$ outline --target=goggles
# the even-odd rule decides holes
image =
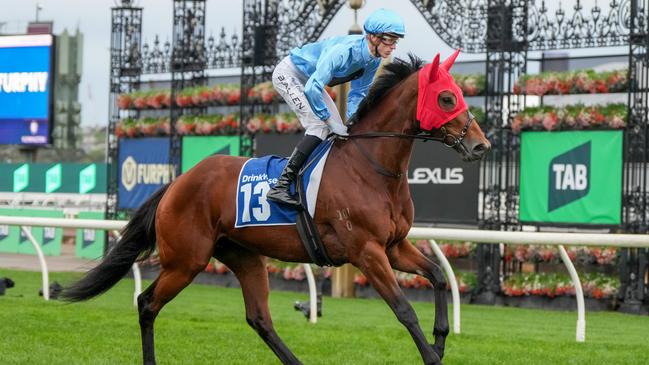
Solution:
[[[396,45],[399,41],[400,40],[398,38],[386,37],[381,36],[383,37],[379,37],[380,41],[385,45],[392,46],[392,45]]]

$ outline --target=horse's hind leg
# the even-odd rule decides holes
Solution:
[[[151,310],[150,305],[152,294],[159,279],[156,279],[147,289],[138,296],[138,305],[139,321],[141,332],[143,359],[144,364],[155,364],[154,342],[153,331],[153,325],[157,312],[155,313]]]
[[[441,359],[444,354],[446,336],[449,332],[447,304],[447,282],[439,266],[425,256],[406,239],[398,244],[394,245],[387,253],[393,268],[397,270],[423,276],[430,281],[434,288],[435,306],[435,319],[433,332],[435,340],[434,349]]]
[[[269,286],[265,260],[262,256],[254,253],[229,240],[223,239],[218,242],[213,256],[225,264],[237,277],[240,283],[244,299],[246,312],[246,319],[249,325],[253,328],[280,360],[284,364],[302,364],[283,342],[274,329],[268,305]]]
[[[161,270],[158,277],[138,298],[139,321],[141,330],[143,358],[144,365],[155,364],[154,337],[154,323],[155,319],[164,305],[170,301],[188,285],[199,272],[203,270],[209,260],[214,245],[207,239],[192,241],[192,250],[174,250],[174,258],[166,257],[161,253]],[[160,238],[158,242],[159,247],[169,247]]]

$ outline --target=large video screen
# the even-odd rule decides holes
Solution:
[[[46,145],[50,143],[50,123],[52,111],[53,67],[53,35],[21,35],[19,36],[0,36],[0,144]]]

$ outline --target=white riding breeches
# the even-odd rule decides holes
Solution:
[[[327,92],[323,89],[323,98],[331,116],[326,122],[322,121],[312,110],[304,92],[304,86],[308,79],[303,73],[294,66],[289,56],[287,56],[275,67],[272,77],[273,86],[286,102],[290,108],[297,116],[305,130],[305,134],[315,136],[324,140],[328,134],[332,131],[337,134],[347,135],[347,128],[343,123],[336,105]]]

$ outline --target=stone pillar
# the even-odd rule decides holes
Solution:
[[[355,290],[353,280],[355,274],[357,270],[352,264],[346,264],[342,266],[334,269],[332,275],[331,280],[332,284],[332,288],[331,297],[337,297],[350,298],[355,296]]]

